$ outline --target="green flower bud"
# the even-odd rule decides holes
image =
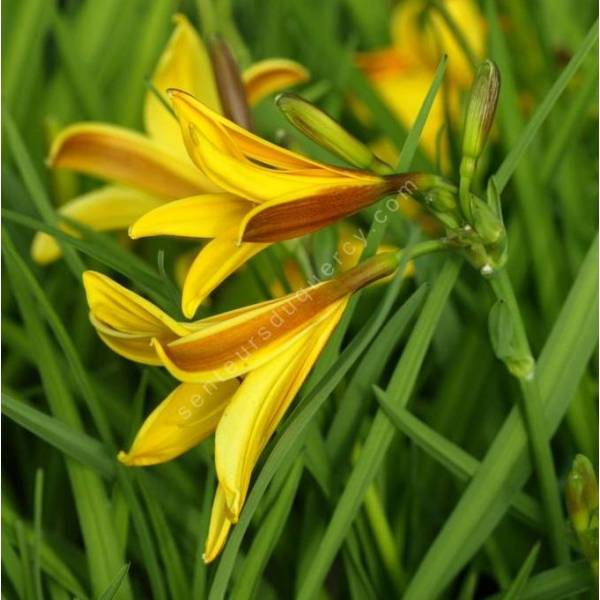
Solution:
[[[470,176],[474,172],[475,164],[481,154],[493,122],[500,89],[500,76],[497,67],[493,61],[487,60],[478,67],[471,91],[465,119],[463,138],[463,164],[461,164],[461,174],[464,167]]]
[[[505,232],[504,227],[501,221],[492,209],[488,205],[475,195],[471,194],[470,201],[470,208],[473,226],[482,239],[485,244],[494,244],[500,241],[504,236]]]
[[[590,562],[597,577],[598,573],[598,487],[594,469],[590,461],[584,455],[577,455],[574,460],[572,468],[568,476],[565,491],[565,495],[568,512],[571,523],[578,540],[582,552]]]
[[[291,124],[309,138],[324,148],[356,167],[374,171],[380,174],[388,174],[392,172],[392,168],[376,157],[367,146],[358,140],[349,133],[338,123],[326,113],[309,102],[292,93],[282,93],[276,99],[276,103],[283,114]]]

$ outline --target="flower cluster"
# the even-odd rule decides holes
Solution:
[[[240,74],[223,41],[215,40],[208,49],[185,17],[178,15],[172,35],[158,63],[144,106],[146,135],[103,123],[79,123],[66,128],[54,141],[48,164],[115,182],[70,201],[59,210],[61,215],[102,231],[127,229],[131,238],[166,236],[207,240],[184,271],[180,312],[191,320],[204,300],[227,278],[269,245],[310,234],[356,213],[382,199],[410,198],[437,220],[433,232],[446,228],[447,239],[435,248],[456,246],[478,266],[499,265],[504,237],[501,218],[470,191],[470,179],[491,125],[498,91],[495,68],[488,63],[479,74],[467,115],[464,154],[470,160],[458,186],[437,175],[419,172],[399,173],[322,111],[294,94],[282,94],[276,101],[283,114],[299,130],[346,163],[344,167],[317,161],[261,138],[251,131],[252,120],[248,108],[269,94],[308,80],[307,71],[289,59],[268,59]],[[121,356],[139,363],[165,367],[180,383],[146,418],[130,449],[117,457],[125,465],[146,466],[173,460],[214,433],[217,486],[204,560],[213,561],[225,543],[229,529],[240,516],[256,463],[339,321],[353,292],[391,276],[399,266],[400,250],[384,251],[360,263],[354,240],[343,241],[346,256],[324,274],[330,279],[305,284],[296,264],[290,266],[291,294],[276,289],[276,298],[199,320],[178,321],[144,298],[99,272],[86,271],[83,278],[92,324],[103,342]],[[385,53],[358,57],[360,66],[378,84],[411,53],[397,46]],[[32,243],[33,259],[46,264],[61,256],[54,238],[39,232]],[[402,31],[402,44],[417,42],[407,34],[407,23],[416,18],[415,3],[407,2],[395,20],[394,31]],[[463,82],[470,68],[462,50],[453,47],[452,80]],[[452,3],[452,12],[464,4],[473,21],[472,7],[465,1]],[[479,54],[480,36],[469,39]],[[418,44],[432,45],[427,33]],[[430,66],[417,77],[429,79]],[[441,28],[442,40],[449,36],[445,25]],[[426,137],[425,151],[432,151]],[[77,236],[65,223],[64,230]],[[398,81],[405,86],[406,73]]]

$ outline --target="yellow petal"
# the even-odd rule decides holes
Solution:
[[[83,195],[69,201],[58,209],[58,214],[72,219],[98,231],[107,231],[123,229],[128,227],[142,215],[164,204],[165,201],[130,188],[107,186]],[[40,232],[35,235],[32,243],[31,252],[33,259],[40,264],[46,264],[59,258],[61,254],[60,248],[52,236]],[[77,232],[63,224],[60,228],[72,235],[77,236]]]
[[[195,331],[194,323],[186,324],[177,322],[153,304],[104,275],[93,271],[85,271],[82,278],[90,311],[90,319],[102,340],[113,350],[131,360],[148,364],[160,364],[151,345],[151,340],[155,338],[167,342]]]
[[[194,28],[183,14],[174,15],[175,28],[159,60],[151,81],[158,92],[164,94],[166,103],[169,100],[165,92],[170,88],[180,88],[188,91],[214,110],[220,112],[221,108],[210,59],[204,44]],[[145,128],[149,135],[158,142],[169,147],[181,156],[186,156],[178,122],[161,103],[152,92],[147,92],[144,109]]]
[[[238,245],[234,239],[235,233],[232,231],[212,240],[198,253],[187,274],[182,291],[182,311],[186,318],[192,318],[198,308],[211,292],[215,289],[230,275],[238,269],[260,251],[268,246],[264,244],[257,244],[245,243]]]
[[[448,63],[447,72],[450,78],[463,86],[468,85],[472,76],[472,68],[461,46],[443,16],[435,9],[427,9],[427,16],[423,19],[423,14],[428,5],[422,0],[408,0],[398,4],[392,15],[391,22],[391,36],[395,47],[403,56],[412,58],[414,64],[419,64],[434,69],[442,52],[448,55]],[[454,23],[459,27],[464,38],[476,57],[482,57],[485,43],[485,25],[476,3],[472,0],[445,0],[444,6]]]
[[[208,384],[181,384],[156,407],[144,422],[136,436],[128,453],[120,452],[118,457],[121,462],[130,466],[143,466],[161,463],[174,459],[197,445],[204,439],[213,433],[225,408],[239,386],[236,379],[228,381]]]
[[[199,382],[227,379],[241,375],[254,369],[274,358],[307,332],[309,328],[326,319],[334,304],[358,289],[392,273],[396,269],[398,261],[395,254],[382,254],[374,257],[336,278],[288,295],[273,302],[269,302],[221,316],[219,320],[189,335],[167,344],[155,340],[155,348],[164,365],[180,381]]]
[[[218,486],[213,503],[207,539],[205,545],[205,550],[203,556],[204,563],[209,563],[215,559],[221,551],[225,543],[232,524],[228,517],[227,506],[225,500],[225,496],[220,486]]]
[[[163,198],[179,198],[207,192],[216,192],[221,191],[187,161],[178,158],[163,146],[138,133],[119,127],[97,123],[83,123],[67,127],[56,139],[52,147],[48,163],[54,168],[67,168],[108,180],[114,180]]]
[[[344,173],[349,171],[320,163],[266,141],[244,129],[212,110],[184,91],[172,88],[169,93],[179,120],[184,140],[189,154],[198,166],[195,147],[200,140],[191,140],[192,130],[200,138],[207,140],[210,144],[222,152],[227,152],[241,160],[244,158],[279,169],[300,170],[310,170],[327,175]]]
[[[254,205],[250,202],[231,194],[223,193],[201,195],[170,202],[144,214],[132,225],[129,231],[130,237],[134,239],[151,236],[164,235],[200,238],[211,238],[216,237],[239,225],[242,218]]]
[[[308,80],[309,76],[308,72],[303,66],[296,62],[288,59],[267,59],[256,63],[243,72],[243,78],[247,100],[250,105],[255,105],[265,97],[288,87],[300,84]],[[171,86],[180,88],[187,89],[183,86]]]
[[[187,148],[198,167],[218,186],[236,195],[258,202],[266,201],[278,197],[288,197],[298,195],[305,191],[319,187],[326,189],[342,186],[359,186],[371,183],[380,183],[382,179],[369,173],[354,171],[351,176],[346,172],[335,173],[316,169],[292,171],[283,171],[265,167],[240,158],[229,151],[223,151],[201,135],[195,124],[190,123],[184,132]]]
[[[348,300],[343,298],[335,303],[327,319],[314,328],[308,337],[298,340],[280,355],[249,374],[229,403],[217,427],[215,438],[215,459],[218,478],[224,493],[231,521],[237,521],[246,497],[252,472],[261,452],[281,420],[339,320]]]

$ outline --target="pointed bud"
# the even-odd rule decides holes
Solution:
[[[386,164],[375,156],[368,147],[350,134],[338,123],[326,113],[311,103],[294,94],[285,93],[279,95],[276,100],[277,105],[283,114],[292,125],[317,144],[338,156],[353,166],[383,174],[391,173],[392,169]]]
[[[495,213],[488,205],[476,196],[471,193],[471,208],[472,222],[473,226],[482,239],[485,244],[494,244],[500,241],[504,235],[504,226]]]
[[[570,520],[580,545],[581,550],[590,563],[597,577],[598,575],[598,487],[594,469],[590,461],[584,455],[577,455],[574,460],[572,468],[568,476],[565,491],[566,502]]]
[[[226,42],[218,36],[214,36],[209,43],[211,61],[224,114],[228,118],[245,129],[252,130],[252,122],[244,87],[239,68]]]
[[[500,75],[497,67],[493,61],[487,60],[478,67],[472,88],[466,114],[463,138],[463,162],[467,161],[472,170],[474,170],[474,164],[481,154],[493,122],[500,89]],[[463,169],[461,164],[461,175]]]

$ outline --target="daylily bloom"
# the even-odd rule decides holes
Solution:
[[[172,319],[157,307],[103,275],[93,272],[84,273],[84,284],[90,308],[91,321],[104,341],[119,354],[140,362],[154,364],[159,361],[182,382],[150,415],[140,429],[129,451],[120,453],[119,458],[124,464],[138,466],[155,464],[176,458],[215,431],[215,461],[219,485],[215,497],[204,558],[208,562],[215,558],[224,544],[231,525],[238,521],[249,487],[252,473],[263,449],[280,422],[337,324],[352,294],[359,289],[392,274],[399,265],[398,252],[377,255],[334,278],[276,299],[249,306],[187,324],[182,324]]]
[[[203,193],[215,193],[223,191],[193,165],[184,147],[177,121],[150,90],[146,96],[144,107],[145,134],[104,123],[79,123],[66,127],[54,141],[48,161],[51,167],[70,169],[109,181],[117,181],[119,186],[107,186],[69,201],[58,210],[60,214],[101,231],[125,229],[146,212],[171,200]],[[201,39],[186,17],[179,14],[174,17],[175,28],[160,58],[152,79],[152,86],[163,95],[170,86],[187,90],[216,111],[221,111],[221,105],[209,56]],[[308,79],[306,70],[295,62],[284,59],[269,59],[251,66],[243,75],[246,95],[253,105],[265,96]],[[44,265],[60,257],[60,250],[53,237],[39,232],[34,239],[31,250],[34,260]]]
[[[213,239],[200,252],[188,272],[182,294],[182,311],[187,318],[192,317],[199,304],[226,277],[270,243],[301,236],[331,224],[344,217],[355,213],[386,195],[397,194],[409,195],[418,189],[425,190],[438,183],[438,178],[420,173],[380,175],[368,171],[333,166],[313,160],[269,142],[236,125],[187,93],[180,90],[170,90],[171,100],[179,120],[184,141],[189,154],[196,165],[213,183],[227,192],[219,194],[203,194],[172,202],[145,214],[129,229],[132,238],[163,235]]]
[[[406,127],[410,127],[414,121],[430,86],[436,68],[442,54],[448,55],[445,94],[447,91],[450,116],[454,119],[459,119],[459,91],[468,89],[474,70],[469,58],[443,15],[434,7],[424,0],[407,0],[397,4],[391,19],[390,33],[392,42],[389,48],[358,54],[357,59],[358,65],[368,77],[398,118]],[[485,24],[474,0],[445,0],[443,8],[456,26],[477,63],[483,57],[485,43]],[[438,136],[446,121],[443,99],[438,95],[432,107],[421,137],[422,146],[428,156],[435,159]],[[398,151],[382,140],[375,147],[377,153],[391,164],[395,163]],[[447,149],[442,145],[442,158]]]

